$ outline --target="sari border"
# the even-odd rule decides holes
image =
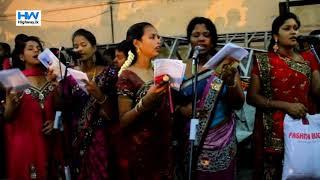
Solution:
[[[202,109],[199,109],[197,115],[199,119],[198,132],[197,130],[196,143],[194,144],[200,145],[202,144],[204,140],[204,136],[206,133],[208,129],[208,125],[211,123],[210,119],[212,112],[215,107],[218,97],[223,86],[223,80],[222,80],[215,76],[213,76],[208,83],[206,87],[206,88],[210,88],[208,94],[205,94],[201,97],[205,97],[205,101],[204,102],[203,107],[199,107]]]
[[[274,123],[273,120],[272,116],[274,112],[275,111],[269,110],[265,110],[267,111],[262,112],[262,116],[264,128],[264,148],[268,149],[269,148],[273,149],[277,151],[282,151],[284,146],[283,139],[274,137],[274,133],[272,132]],[[259,71],[259,75],[262,82],[263,89],[263,93],[265,97],[271,100],[272,99],[271,78],[270,72],[271,66],[269,60],[268,54],[266,53],[260,53],[256,54],[256,60],[258,65]]]

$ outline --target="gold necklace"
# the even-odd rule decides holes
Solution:
[[[282,55],[279,53],[276,54],[278,55],[280,59],[282,59],[286,61],[294,61],[300,63],[306,63],[303,58],[300,54],[297,54],[298,58],[298,59],[295,58]]]
[[[91,81],[94,81],[95,79],[97,67],[95,67],[94,70],[93,75]]]

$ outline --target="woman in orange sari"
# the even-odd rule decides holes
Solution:
[[[255,168],[254,179],[281,179],[283,154],[284,150],[283,141],[283,122],[285,114],[288,114],[294,118],[304,118],[306,113],[313,114],[317,111],[311,95],[320,96],[320,76],[317,61],[311,52],[300,52],[296,51],[298,30],[300,27],[300,22],[296,15],[290,13],[281,15],[274,20],[272,26],[272,39],[269,48],[268,54],[256,54],[256,61],[253,68],[251,79],[251,83],[248,91],[247,102],[257,108],[254,133],[255,161]]]

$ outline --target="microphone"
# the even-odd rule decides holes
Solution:
[[[314,41],[320,40],[320,35],[309,35],[303,36],[305,35],[301,35],[297,37],[297,40],[300,41],[305,41],[303,42],[307,41],[305,42]]]
[[[204,47],[198,45],[194,47],[194,51],[192,57],[192,59],[196,59],[200,53],[200,51],[204,49]]]

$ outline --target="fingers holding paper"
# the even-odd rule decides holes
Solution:
[[[13,91],[12,88],[8,88],[6,91],[6,98],[4,103],[4,107],[5,111],[4,112],[4,119],[7,120],[11,120],[13,115],[15,111],[19,106],[23,97],[23,92],[21,92]]]
[[[52,133],[53,129],[54,122],[52,121],[46,120],[48,121],[44,122],[42,132],[47,135],[50,135]]]
[[[230,86],[234,85],[235,81],[235,77],[237,73],[238,72],[237,67],[239,64],[237,60],[231,57],[227,56],[218,66],[216,69],[215,73],[217,73],[226,84]]]
[[[13,91],[12,88],[8,88],[6,91],[6,103],[13,104],[11,105],[17,106],[19,105],[24,94],[22,93],[24,92]]]
[[[95,99],[100,100],[104,98],[104,95],[100,89],[94,81],[90,81],[83,79],[84,80],[80,80],[84,83],[85,83],[85,87],[88,93],[92,95]]]

